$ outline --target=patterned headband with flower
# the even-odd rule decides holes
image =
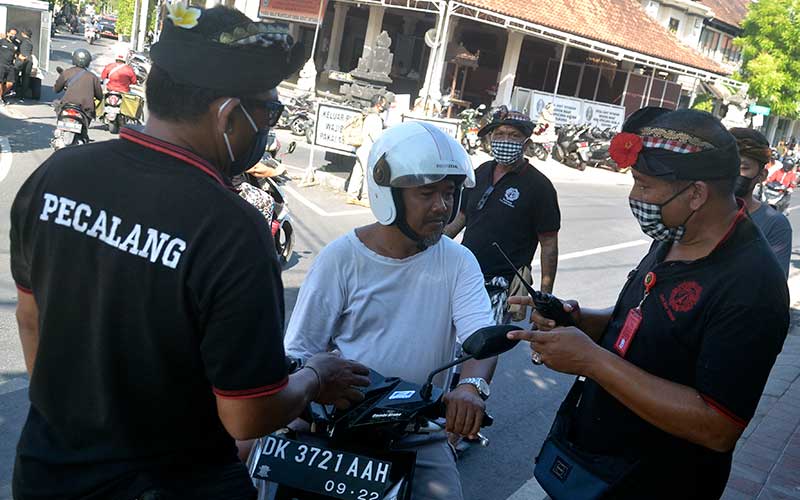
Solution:
[[[637,134],[624,132],[618,134],[612,139],[609,149],[610,156],[616,162],[620,168],[626,168],[635,165],[643,148],[660,149],[683,154],[696,153],[712,149],[713,145],[687,133],[668,129],[651,127],[645,127]]]

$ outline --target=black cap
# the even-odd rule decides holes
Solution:
[[[510,126],[519,130],[527,137],[531,136],[535,126],[528,116],[518,111],[509,110],[504,106],[502,106],[494,112],[491,122],[486,125],[478,132],[478,136],[482,137],[488,134],[497,128],[504,126]]]
[[[639,110],[630,116],[623,126],[623,132],[636,134],[645,139],[645,145],[632,168],[643,174],[668,180],[712,180],[738,177],[740,170],[740,158],[736,139],[717,118],[706,112],[685,109],[675,111],[654,107],[647,107]],[[668,141],[686,145],[694,151],[683,152],[655,147],[647,147],[647,140]]]
[[[261,92],[275,87],[290,75],[302,67],[305,57],[302,45],[296,44],[288,33],[288,27],[282,24],[253,22],[243,14],[227,7],[219,6],[206,10],[190,7],[197,14],[196,25],[177,26],[169,16],[164,21],[164,26],[158,42],[151,48],[150,55],[154,63],[168,73],[171,79],[180,84],[227,92],[233,95],[243,95]],[[223,16],[231,20],[224,31],[210,33],[204,24],[209,20]]]

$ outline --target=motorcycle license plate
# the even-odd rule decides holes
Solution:
[[[57,129],[74,133],[80,133],[82,129],[82,125],[78,122],[74,121],[57,121]]]
[[[264,445],[258,458],[253,475],[257,479],[261,479],[309,492],[325,495],[346,500],[379,500],[389,486],[391,463],[363,456],[313,445],[277,436],[270,435],[264,438]]]

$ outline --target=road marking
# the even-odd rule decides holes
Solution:
[[[5,179],[9,172],[12,164],[13,158],[12,152],[8,138],[4,136],[0,136],[0,183]]]
[[[0,113],[10,118],[19,120],[28,118],[27,116],[10,106],[11,105],[0,106]]]
[[[785,210],[785,213],[788,213],[800,208],[800,205],[796,205],[796,206],[791,207]]]
[[[507,500],[543,500],[547,498],[547,494],[542,488],[534,477],[521,486],[517,491],[507,498]]]
[[[651,244],[653,240],[649,240],[639,239],[641,240],[636,240],[613,245],[604,246],[586,250],[564,254],[559,256],[558,262],[580,258],[588,256],[611,252],[624,249]],[[536,261],[533,267],[538,267],[540,264]]]
[[[367,213],[367,209],[363,208],[361,209],[332,212],[327,212],[320,207],[303,196],[298,192],[292,188],[284,185],[283,190],[290,194],[301,203],[316,213],[317,215],[325,217],[333,217],[348,216],[363,215]]]
[[[29,382],[27,378],[19,377],[15,377],[4,382],[0,382],[0,395],[8,394],[9,393],[14,392],[28,388]]]

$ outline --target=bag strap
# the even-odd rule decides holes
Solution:
[[[69,79],[66,83],[66,87],[68,88],[88,72],[85,68],[80,68],[83,70]]]
[[[125,64],[120,63],[122,64],[120,64],[108,72],[107,79],[110,79],[111,76],[119,70],[125,67]]]

